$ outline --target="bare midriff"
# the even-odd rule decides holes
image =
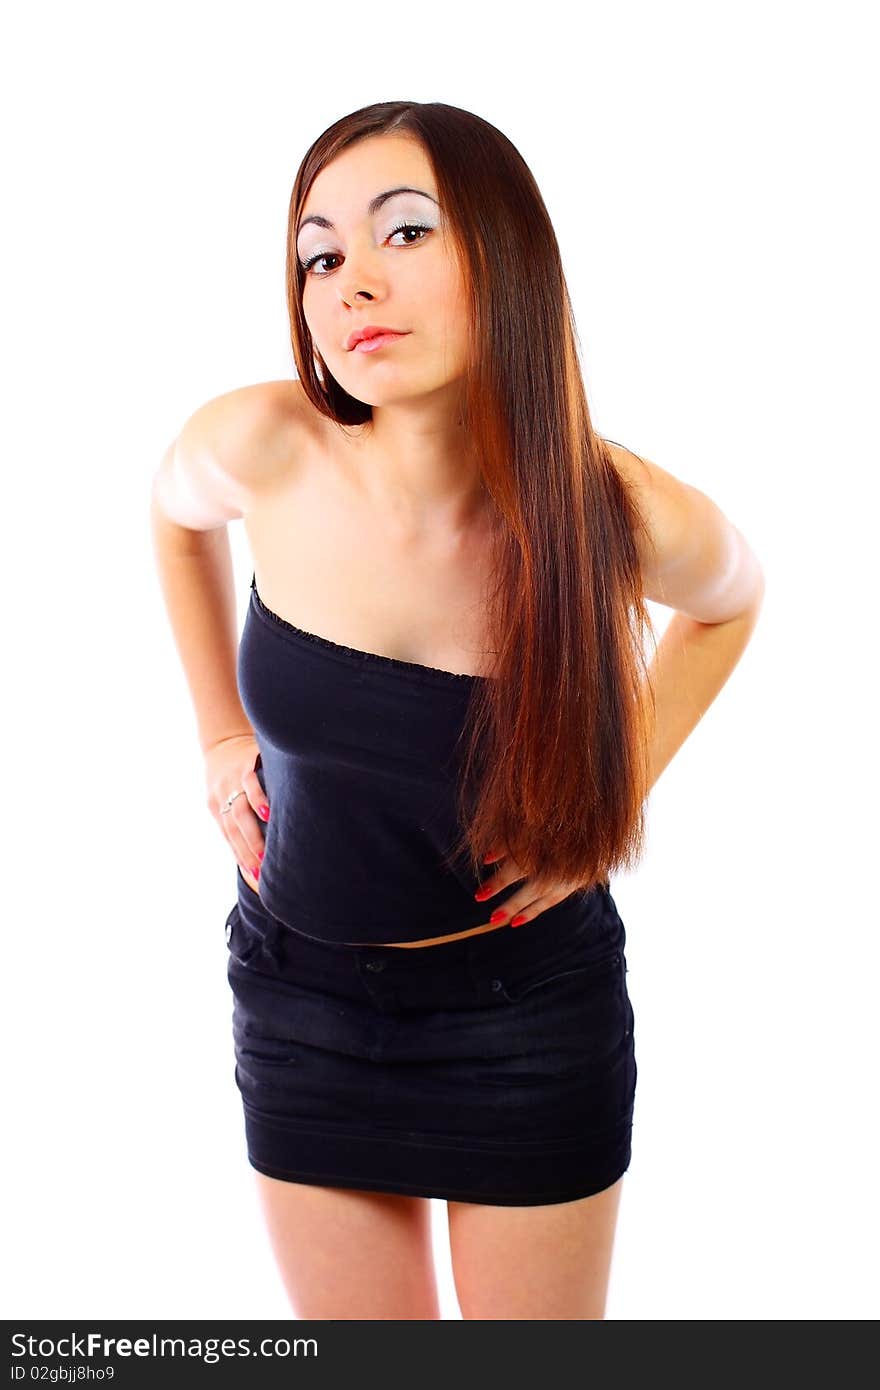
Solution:
[[[410,942],[387,942],[383,943],[367,942],[346,942],[341,944],[370,947],[383,946],[391,946],[405,948],[411,948],[428,946],[446,943],[462,938],[497,930],[507,925],[507,922],[502,922],[483,925],[457,933],[429,939]]]
[[[446,943],[459,939],[500,929],[508,924],[508,922],[486,924],[457,933],[411,942],[343,942],[339,944],[369,948],[384,947],[418,948]],[[247,870],[242,869],[242,877],[259,897],[259,887],[258,883]]]

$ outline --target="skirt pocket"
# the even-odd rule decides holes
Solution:
[[[623,962],[623,950],[615,948],[601,956],[586,960],[536,964],[527,972],[520,971],[513,975],[506,973],[503,979],[493,982],[505,1000],[513,1004],[518,1004],[527,997],[554,984],[580,977],[585,986],[592,980],[599,982],[618,970]]]

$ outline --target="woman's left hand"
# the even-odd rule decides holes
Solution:
[[[520,888],[491,915],[490,924],[499,924],[510,916],[509,926],[516,927],[532,920],[546,910],[556,905],[585,884],[573,882],[560,882],[546,883],[533,878],[525,881]],[[486,881],[474,895],[476,900],[482,902],[494,896],[512,883],[524,877],[522,869],[510,855],[501,850],[492,852],[483,858],[485,864],[503,861],[503,866],[493,877]]]

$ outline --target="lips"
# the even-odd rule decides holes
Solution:
[[[357,342],[352,350],[353,354],[367,354],[376,352],[399,341],[403,334],[395,333],[384,333],[368,338],[362,338]]]
[[[375,338],[384,337],[390,340],[394,337],[404,336],[405,331],[395,329],[389,326],[367,325],[353,331],[346,341],[346,350],[353,351],[359,342],[368,341]]]

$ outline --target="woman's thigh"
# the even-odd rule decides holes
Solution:
[[[501,1206],[448,1201],[448,1218],[451,1258],[459,1305],[464,1319],[536,1320],[604,1319],[616,1224],[624,1177],[601,1192],[573,1201],[534,1206]]]
[[[254,1170],[272,1248],[294,1313],[298,1318],[335,1320],[358,1319],[426,1320],[440,1317],[433,1260],[430,1208],[428,1199],[395,1194],[299,1183],[277,1179]]]

